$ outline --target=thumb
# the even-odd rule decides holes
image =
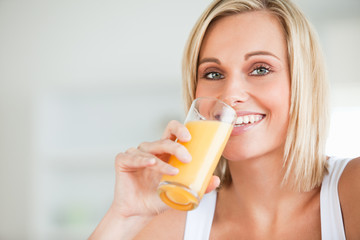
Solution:
[[[217,176],[212,176],[212,177],[208,186],[205,192],[206,193],[208,193],[212,191],[217,188],[220,184],[220,178]]]

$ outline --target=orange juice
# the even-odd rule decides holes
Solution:
[[[192,157],[192,161],[186,164],[181,162],[174,156],[170,156],[169,164],[179,169],[179,174],[174,176],[164,175],[158,189],[160,197],[165,203],[174,208],[181,210],[190,210],[196,208],[206,189],[223,151],[227,141],[231,133],[233,126],[229,123],[207,120],[205,121],[199,120],[187,122],[185,125],[188,129],[192,137],[190,141],[182,144],[187,148]]]

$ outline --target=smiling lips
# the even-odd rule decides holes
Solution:
[[[265,114],[256,113],[244,112],[238,112],[237,115],[238,116],[235,123],[231,136],[237,136],[242,134],[248,131],[254,127],[263,120],[266,116]]]
[[[248,115],[238,116],[235,123],[235,127],[238,126],[244,126],[248,124],[252,124],[257,122],[261,120],[265,117],[265,115],[259,114],[250,114]]]

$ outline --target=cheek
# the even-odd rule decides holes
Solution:
[[[284,86],[278,88],[277,90],[272,93],[268,102],[268,103],[272,105],[268,105],[271,109],[270,116],[272,123],[276,122],[275,123],[277,127],[275,129],[274,127],[275,133],[279,139],[286,138],[286,134],[288,126],[289,119],[290,105],[290,89],[286,85],[282,85]]]
[[[201,96],[202,96],[202,90],[203,92],[201,85],[201,83],[200,85],[198,80],[197,83],[195,93],[195,98],[197,98]]]
[[[263,99],[269,104],[270,104],[269,107],[273,108],[277,108],[278,111],[283,112],[289,113],[290,107],[290,88],[289,84],[280,84],[279,82],[279,84],[271,86],[272,87],[267,88],[263,94],[262,95],[267,97]]]
[[[195,99],[196,98],[203,96],[202,93],[201,87],[200,89],[198,84],[196,87],[195,95]]]
[[[210,97],[210,96],[214,97],[218,94],[217,93],[218,88],[211,86],[208,85],[210,84],[207,84],[201,81],[199,81],[196,87],[195,96],[196,98],[201,97],[207,96]]]

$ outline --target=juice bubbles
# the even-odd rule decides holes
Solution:
[[[215,120],[196,120],[187,122],[185,125],[188,129],[192,137],[190,141],[182,144],[187,148],[192,157],[192,161],[186,164],[181,162],[174,156],[170,156],[169,164],[179,169],[179,174],[174,176],[164,175],[158,188],[160,198],[168,205],[179,210],[191,210],[197,207],[209,183],[211,177],[215,169],[231,133],[234,124]]]

